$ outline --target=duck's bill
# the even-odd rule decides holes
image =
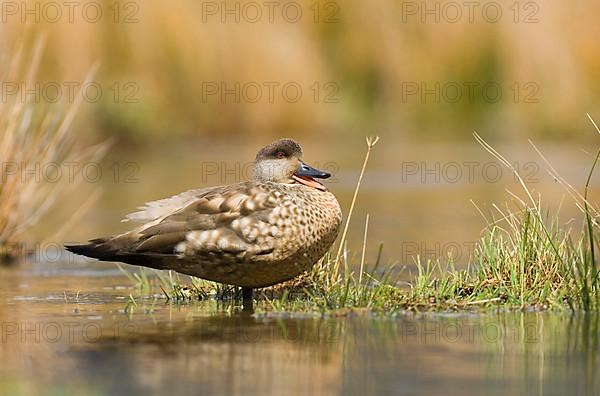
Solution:
[[[302,162],[300,167],[295,173],[292,177],[293,179],[302,184],[306,185],[310,187],[316,188],[322,191],[327,191],[327,188],[321,183],[314,178],[330,178],[331,174],[312,167]]]
[[[323,184],[316,180],[310,177],[306,176],[301,176],[293,175],[292,178],[298,182],[307,186],[312,187],[318,189],[322,191],[327,191],[327,189]]]

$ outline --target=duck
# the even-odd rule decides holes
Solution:
[[[342,211],[336,198],[319,179],[328,179],[331,174],[304,163],[302,147],[294,139],[283,138],[271,143],[259,150],[253,163],[251,180],[233,184],[189,190],[165,199],[149,202],[127,215],[123,221],[141,224],[122,234],[92,239],[86,243],[66,244],[64,248],[73,253],[104,261],[119,262],[162,270],[168,270],[224,284],[241,287],[244,304],[252,302],[253,289],[266,287],[290,280],[309,270],[324,256],[336,239],[342,220]]]

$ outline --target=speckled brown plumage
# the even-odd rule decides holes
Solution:
[[[253,180],[230,185],[188,191],[173,197],[149,203],[139,211],[128,215],[126,220],[142,223],[140,227],[121,235],[93,240],[89,244],[66,246],[73,252],[109,261],[120,261],[160,269],[167,269],[223,283],[247,287],[262,287],[288,280],[311,268],[324,254],[334,242],[342,219],[341,210],[335,196],[313,178],[305,176],[307,171],[320,172],[302,162],[302,151],[295,141],[283,138],[260,150],[255,161]],[[329,177],[323,172],[319,177]]]

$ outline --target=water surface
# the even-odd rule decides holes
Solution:
[[[357,395],[372,394],[521,394],[533,395],[598,394],[600,383],[598,317],[555,313],[484,313],[401,314],[395,317],[373,317],[357,314],[346,317],[325,318],[308,316],[250,316],[227,303],[203,302],[181,305],[167,303],[162,299],[140,297],[129,281],[111,264],[54,263],[36,262],[2,270],[3,287],[0,291],[0,321],[2,325],[2,347],[0,351],[0,394],[237,394],[244,395],[289,394]],[[137,305],[128,304],[131,294],[136,297]]]
[[[160,297],[143,297],[114,265],[77,260],[55,249],[64,241],[77,241],[126,230],[129,226],[118,221],[142,202],[168,196],[190,188],[231,183],[246,179],[244,170],[259,144],[251,141],[236,146],[212,141],[181,145],[170,143],[155,147],[113,151],[101,164],[104,176],[95,183],[88,183],[66,197],[36,231],[47,239],[43,245],[26,245],[41,259],[1,270],[0,313],[2,344],[0,351],[0,394],[253,394],[450,394],[597,394],[600,390],[598,357],[598,316],[561,313],[477,313],[408,314],[391,317],[352,316],[327,318],[299,316],[250,316],[228,303],[204,302],[182,305],[167,303]],[[486,222],[473,203],[488,217],[493,205],[512,200],[506,188],[524,197],[513,175],[505,169],[498,179],[496,161],[475,144],[438,145],[389,142],[384,139],[375,149],[367,171],[350,230],[349,244],[351,259],[361,251],[366,213],[371,214],[367,243],[367,266],[373,263],[379,243],[384,243],[383,266],[395,262],[406,267],[403,277],[410,279],[415,255],[446,258],[452,252],[459,268],[466,264]],[[328,185],[347,212],[364,153],[362,140],[341,146],[326,144],[305,146],[305,158],[310,164],[333,166],[334,174]],[[501,151],[523,171],[534,194],[539,193],[552,212],[560,208],[560,222],[577,230],[581,216],[561,186],[544,171],[544,164],[525,144]],[[582,188],[591,160],[590,147],[552,144],[541,147],[558,171],[578,189]],[[87,213],[61,231],[66,216],[100,186],[103,192]],[[598,181],[593,179],[592,196],[598,193]]]

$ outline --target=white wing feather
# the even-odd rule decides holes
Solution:
[[[197,196],[201,189],[196,189],[194,190],[189,190],[171,197],[149,202],[138,208],[140,210],[126,215],[122,222],[127,222],[129,221],[144,224],[166,216],[177,210],[186,206],[197,198]]]

